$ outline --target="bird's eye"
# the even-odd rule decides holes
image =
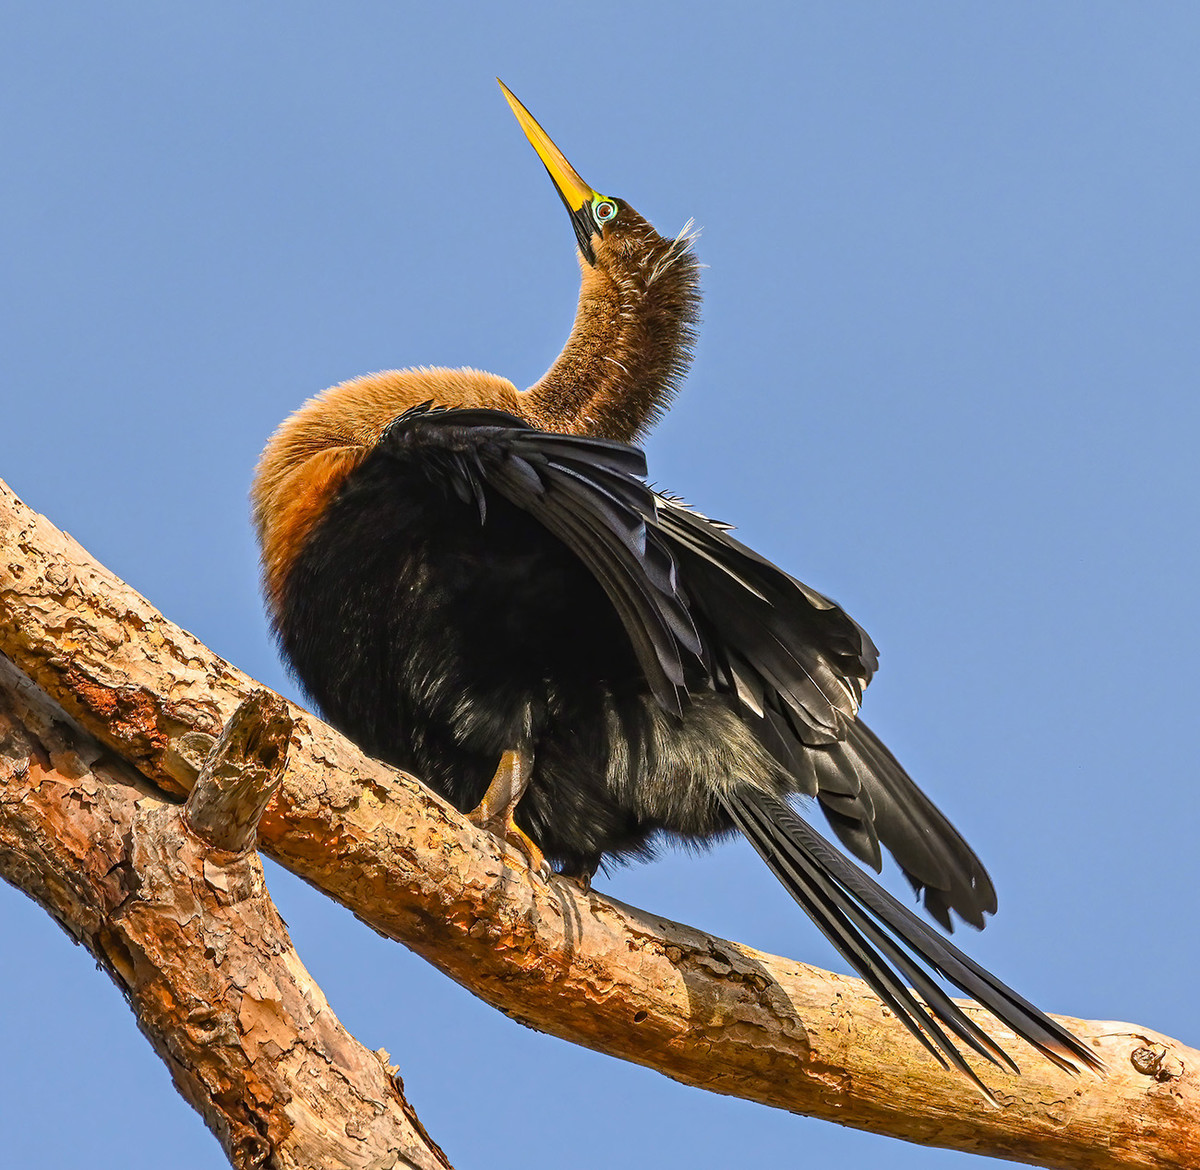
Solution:
[[[603,200],[595,204],[593,211],[594,216],[598,224],[603,225],[613,219],[617,213],[617,207],[615,203],[609,200]]]

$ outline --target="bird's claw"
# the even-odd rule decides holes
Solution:
[[[559,875],[578,887],[581,893],[587,894],[591,891],[593,872],[567,872]]]

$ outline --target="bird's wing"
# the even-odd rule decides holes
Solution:
[[[795,721],[796,735],[809,746],[844,739],[846,726],[856,715],[862,692],[877,666],[877,651],[866,633],[831,600],[802,584],[732,537],[726,528],[669,497],[659,496],[654,525],[668,538],[679,565],[708,647],[718,689],[736,694],[745,711],[761,717],[766,696],[777,695]]]
[[[980,860],[856,715],[863,688],[876,668],[876,650],[865,632],[835,605],[733,538],[724,527],[647,487],[643,453],[623,443],[538,431],[514,416],[490,409],[452,410],[424,406],[408,411],[389,426],[380,449],[433,461],[462,498],[486,513],[487,492],[496,491],[532,516],[573,551],[601,584],[621,620],[652,690],[663,708],[678,713],[692,692],[709,687],[729,696],[768,750],[791,773],[797,790],[817,797],[834,833],[856,857],[879,870],[882,844],[890,851],[930,912],[945,928],[952,930],[951,909],[978,928],[996,908],[995,891]]]
[[[877,651],[866,633],[833,602],[805,586],[732,537],[727,530],[672,499],[661,500],[656,524],[674,540],[669,544],[688,592],[690,611],[703,640],[718,688],[737,696],[745,720],[757,729],[760,740],[797,780],[801,790],[817,797],[835,834],[854,855],[877,870],[881,868],[881,842],[891,852],[932,916],[948,930],[953,929],[950,910],[981,929],[985,914],[996,912],[996,892],[980,860],[857,714],[862,692],[877,666]]]

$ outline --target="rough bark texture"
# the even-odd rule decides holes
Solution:
[[[1046,1064],[988,1017],[983,1020],[1027,1072],[1019,1079],[981,1070],[1002,1108],[987,1107],[962,1079],[937,1067],[860,982],[754,951],[622,905],[557,878],[545,883],[528,872],[521,857],[480,831],[411,778],[372,761],[312,716],[292,707],[295,723],[285,780],[260,826],[260,847],[385,934],[402,941],[489,1003],[530,1026],[650,1067],[685,1083],[914,1141],[1055,1167],[1170,1167],[1200,1165],[1200,1054],[1169,1038],[1126,1024],[1063,1019],[1094,1046],[1112,1069],[1106,1078],[1072,1078]],[[107,745],[165,788],[185,792],[197,774],[197,732],[213,736],[254,684],[160,614],[0,485],[0,647]]]
[[[410,1167],[437,1170],[449,1165],[415,1118],[384,1052],[371,1053],[346,1033],[302,965],[267,894],[257,854],[217,851],[191,832],[178,804],[171,803],[69,722],[67,715],[0,658],[0,874],[34,898],[92,953],[129,1000],[143,1032],[167,1065],[180,1092],[204,1117],[235,1167],[326,1168]]]

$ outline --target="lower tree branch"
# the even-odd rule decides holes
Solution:
[[[1063,1020],[1100,1052],[1112,1071],[1105,1079],[1071,1077],[1041,1060],[977,1008],[982,1022],[1018,1060],[1027,1075],[1017,1078],[981,1071],[1003,1108],[991,1109],[956,1075],[941,1070],[860,982],[773,957],[646,914],[556,878],[546,883],[529,874],[520,856],[479,830],[413,779],[366,758],[352,744],[297,707],[290,709],[295,725],[285,779],[259,827],[260,847],[388,936],[401,940],[489,1003],[533,1027],[661,1071],[685,1083],[915,1141],[1056,1167],[1162,1167],[1200,1164],[1200,1054],[1169,1038],[1127,1024]],[[195,780],[201,735],[214,736],[254,683],[178,628],[0,485],[0,648],[107,745],[167,790],[184,793]]]
[[[0,875],[31,895],[92,953],[129,1000],[144,1033],[168,1067],[179,1091],[204,1117],[235,1167],[330,1168],[407,1167],[442,1170],[450,1165],[419,1124],[384,1053],[371,1053],[344,1031],[299,959],[267,894],[256,854],[216,851],[189,829],[178,805],[172,804],[70,723],[67,715],[0,658]]]

